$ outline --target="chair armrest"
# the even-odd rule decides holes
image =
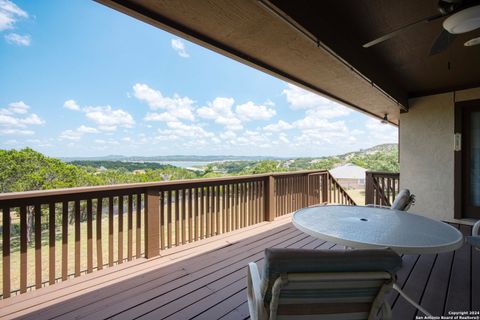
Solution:
[[[395,283],[393,285],[393,289],[397,291],[404,299],[416,308],[427,316],[431,317],[432,315],[426,310],[417,303],[411,299],[408,295],[403,292],[399,286]]]
[[[468,236],[466,237],[465,238],[466,242],[472,246],[473,247],[475,247],[475,249],[480,250],[480,236]]]
[[[263,297],[261,291],[261,280],[257,265],[253,262],[248,263],[247,288],[247,293],[250,316],[252,320],[261,320],[266,319],[267,314],[263,302]]]
[[[472,236],[479,236],[480,234],[480,220],[478,221],[477,221],[474,225],[472,229]]]

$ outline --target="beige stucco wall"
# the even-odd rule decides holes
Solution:
[[[454,102],[476,99],[480,99],[480,88],[466,90],[411,99],[409,103],[410,108],[408,113],[401,114],[400,119],[400,180],[401,188],[409,188],[416,196],[416,205],[409,211],[420,213],[430,217],[447,221],[457,221],[453,218],[454,212],[454,157],[453,144],[454,122]]]

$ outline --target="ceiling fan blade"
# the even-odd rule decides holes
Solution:
[[[406,25],[393,31],[382,36],[376,39],[364,44],[363,45],[364,48],[368,48],[375,45],[385,41],[397,35],[398,34],[403,32],[421,23],[428,23],[438,19],[447,16],[442,14],[438,14],[433,16],[426,18],[420,20]]]
[[[455,34],[451,34],[443,28],[442,30],[434,42],[430,51],[430,56],[438,54],[446,50],[451,43],[452,43],[456,36]]]

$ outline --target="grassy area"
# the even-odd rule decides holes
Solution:
[[[20,288],[20,257],[19,236],[11,236],[11,253],[10,257],[11,271],[11,289],[14,290]],[[49,234],[48,229],[42,231],[42,244],[41,248],[42,260],[42,281],[48,281],[49,267]],[[68,274],[73,274],[75,269],[75,235],[74,224],[68,225]],[[62,244],[61,225],[56,225],[55,258],[55,274],[56,278],[61,277],[62,249]],[[27,248],[27,286],[35,284],[35,255],[34,240]],[[80,244],[80,252],[81,270],[86,270],[87,266],[87,221],[80,224],[81,233]],[[103,264],[108,263],[108,217],[102,217],[102,254]],[[119,229],[118,216],[114,216],[114,229],[113,236],[114,260],[118,260],[118,231]],[[123,258],[127,257],[128,234],[127,215],[128,214],[124,213],[123,220]],[[93,220],[93,266],[97,267],[96,219]],[[135,233],[136,223],[136,215],[134,212],[133,216],[132,247],[134,256],[136,253],[136,237]],[[141,229],[141,247],[143,253],[144,233],[144,220],[142,214]],[[18,219],[12,216],[12,224],[15,229]],[[0,263],[0,272],[3,272],[3,259]],[[48,224],[42,218],[42,223]]]
[[[350,197],[354,200],[357,205],[365,205],[365,190],[363,189],[346,189],[346,191]]]

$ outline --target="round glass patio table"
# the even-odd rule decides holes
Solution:
[[[349,247],[362,249],[383,248],[390,248],[399,254],[428,254],[452,251],[462,246],[464,242],[462,233],[451,225],[422,216],[402,211],[380,208],[361,206],[333,206],[321,206],[305,208],[294,212],[292,220],[294,226],[305,233],[320,239]]]

